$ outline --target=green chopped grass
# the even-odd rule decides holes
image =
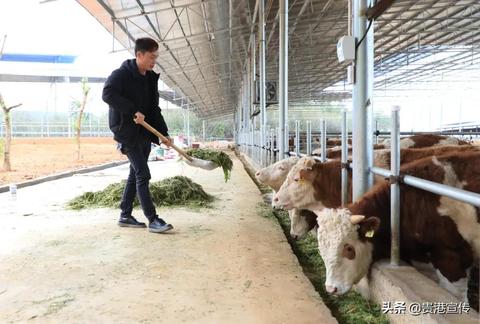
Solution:
[[[319,255],[317,241],[315,237],[309,233],[303,240],[295,241],[290,238],[290,220],[287,211],[274,210],[268,205],[264,203],[257,206],[257,214],[262,217],[274,219],[278,220],[287,238],[302,267],[305,274],[309,279],[319,294],[326,305],[340,324],[387,324],[389,321],[385,314],[382,314],[380,306],[364,299],[358,292],[352,291],[341,296],[333,296],[327,293],[325,289],[326,271],[323,261]],[[239,156],[244,165],[247,172],[263,194],[271,191],[266,187],[259,184],[255,178],[254,171],[243,158]]]
[[[232,167],[233,167],[233,163],[229,156],[225,152],[212,150],[208,149],[190,149],[185,152],[190,156],[204,160],[211,161],[217,164],[222,167],[224,173],[225,183],[230,179]]]
[[[297,256],[305,274],[310,280],[328,308],[330,308],[332,315],[336,318],[339,323],[358,324],[378,324],[389,323],[388,318],[381,311],[380,306],[364,299],[358,292],[352,291],[341,296],[333,296],[327,293],[325,289],[326,272],[324,264],[318,252],[318,247],[316,238],[309,233],[304,240],[297,241],[289,240],[290,222],[288,213],[284,211],[277,211],[271,210],[271,212],[279,221],[291,245],[294,252]]]
[[[154,203],[157,207],[168,206],[184,206],[192,208],[207,207],[211,207],[214,197],[205,192],[201,186],[187,177],[181,176],[176,176],[156,182],[150,183],[150,192]],[[67,204],[67,208],[76,210],[95,207],[104,207],[119,208],[125,184],[125,180],[123,182],[111,184],[101,191],[93,192],[87,192],[82,195],[75,198]],[[139,206],[138,199],[135,197],[134,206]]]

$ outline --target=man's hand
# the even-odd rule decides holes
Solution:
[[[160,142],[168,147],[171,147],[172,143],[172,141],[170,137],[166,137],[167,141],[162,141]]]
[[[140,112],[136,112],[135,114],[134,121],[137,124],[139,124],[145,120],[145,116]]]

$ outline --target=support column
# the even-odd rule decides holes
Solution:
[[[261,146],[265,146],[265,134],[267,126],[266,99],[265,91],[266,85],[266,78],[265,57],[266,53],[265,46],[266,42],[265,37],[265,11],[264,0],[259,0],[259,78],[260,112],[261,120],[260,124],[261,140]]]
[[[399,183],[391,180],[391,260],[391,264],[398,266],[400,261],[400,190]],[[399,176],[400,166],[400,135],[399,114],[400,106],[392,106],[391,144],[391,172],[392,176],[397,177]]]
[[[341,130],[341,160],[342,164],[341,177],[341,201],[342,207],[346,207],[348,203],[348,170],[347,166],[348,160],[348,141],[347,118],[347,109],[343,109],[342,113]]]
[[[288,134],[285,125],[288,121],[288,0],[280,0],[280,12],[279,16],[280,24],[279,26],[280,30],[280,37],[279,42],[280,46],[279,57],[279,138],[279,159],[283,159],[286,157],[285,153],[288,149]]]
[[[372,105],[373,95],[373,23],[367,34],[359,45],[359,43],[367,31],[368,22],[365,13],[368,6],[371,5],[372,0],[354,0],[353,5],[354,34],[357,44],[355,67],[355,81],[353,89],[353,113],[352,117],[353,125],[352,129],[353,139],[352,157],[353,161],[353,202],[366,192],[373,183],[373,175],[370,174],[369,170],[372,165],[373,153]]]

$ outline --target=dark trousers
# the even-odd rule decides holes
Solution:
[[[156,212],[149,189],[149,181],[151,177],[147,161],[151,149],[151,145],[149,141],[145,140],[133,145],[129,145],[121,144],[121,152],[127,156],[130,162],[130,171],[123,194],[120,206],[121,210],[121,216],[129,216],[132,212],[134,199],[137,193],[144,214],[150,222],[154,220],[156,216]]]

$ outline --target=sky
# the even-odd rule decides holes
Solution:
[[[98,75],[104,75],[116,67],[125,59],[132,57],[119,43],[115,41],[115,49],[122,50],[117,53],[111,53],[113,48],[113,38],[103,26],[74,0],[57,0],[41,4],[39,0],[1,0],[0,5],[0,37],[7,35],[3,53],[55,54],[78,56],[76,63],[80,65],[88,72]],[[30,64],[38,66],[38,62]]]
[[[40,54],[70,55],[77,56],[74,64],[18,63],[0,61],[0,73],[5,74],[86,76],[91,77],[106,77],[124,61],[133,57],[131,53],[127,52],[95,18],[74,0],[56,0],[43,3],[39,0],[0,0],[0,49],[7,34],[3,53]],[[0,86],[0,90],[8,106],[21,102],[20,110],[67,111],[71,101],[81,99],[81,88],[79,84],[13,83],[2,82]],[[91,84],[90,98],[86,110],[98,115],[107,112],[107,106],[101,99],[102,84]],[[165,85],[161,82],[158,87],[165,89]],[[161,105],[166,107],[167,103],[162,101]],[[168,106],[174,108],[172,104]]]

